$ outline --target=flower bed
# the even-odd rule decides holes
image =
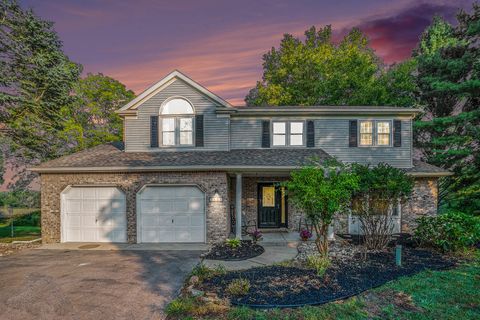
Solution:
[[[263,247],[248,240],[242,240],[240,247],[232,247],[227,243],[223,243],[214,245],[210,250],[210,251],[203,255],[202,257],[206,259],[216,260],[233,261],[245,260],[251,258],[261,255],[265,251]]]
[[[251,307],[292,307],[306,305],[315,305],[346,298],[400,277],[414,274],[426,269],[441,269],[455,266],[455,261],[446,258],[436,253],[427,250],[405,249],[403,253],[403,266],[398,268],[395,264],[393,252],[386,252],[370,253],[367,260],[363,261],[360,256],[356,255],[350,259],[333,259],[331,268],[327,270],[323,277],[319,277],[315,271],[298,267],[278,266],[261,267],[240,271],[230,272],[223,275],[219,275],[206,280],[200,285],[200,289],[209,292],[217,292],[220,297],[227,298],[235,305],[247,305]],[[226,289],[231,282],[236,279],[245,279],[249,281],[250,287],[246,294],[239,296],[231,296]]]

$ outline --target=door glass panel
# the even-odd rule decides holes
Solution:
[[[274,207],[275,203],[275,187],[273,186],[264,186],[262,189],[262,203],[263,207]]]

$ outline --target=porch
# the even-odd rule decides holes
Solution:
[[[264,236],[264,240],[274,243],[285,243],[299,240],[298,233],[305,221],[301,212],[289,203],[285,186],[281,185],[289,178],[289,172],[265,172],[261,173],[257,172],[245,172],[243,173],[230,173],[228,180],[229,206],[228,219],[230,236],[241,238],[246,236],[250,232],[257,230],[261,231]]]

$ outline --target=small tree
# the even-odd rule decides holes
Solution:
[[[289,197],[293,204],[304,211],[307,218],[311,221],[317,236],[315,243],[320,254],[324,256],[328,255],[328,227],[332,223],[334,216],[350,203],[352,192],[357,188],[358,182],[358,178],[337,161],[328,161],[322,164],[316,163],[302,168],[296,171],[292,172],[290,180],[285,183]]]
[[[393,230],[393,226],[390,213],[397,203],[411,194],[413,187],[413,179],[400,169],[392,167],[387,164],[381,163],[374,167],[366,165],[356,164],[352,165],[352,170],[359,180],[359,184],[358,189],[354,192],[352,204],[352,212],[357,215],[362,226],[366,249],[384,249],[387,245]]]

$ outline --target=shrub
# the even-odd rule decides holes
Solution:
[[[183,315],[190,313],[194,310],[195,306],[195,299],[193,298],[177,298],[167,305],[167,306],[165,310],[167,315],[171,317],[175,317]]]
[[[306,263],[307,267],[314,269],[317,271],[317,275],[321,277],[322,276],[323,276],[330,265],[330,260],[328,257],[321,255],[318,254],[308,255],[307,258]]]
[[[225,241],[226,245],[233,249],[235,249],[241,246],[241,242],[240,239],[232,238],[234,239],[228,239]]]
[[[18,217],[14,219],[14,225],[17,226],[40,226],[40,212],[36,211],[19,217]]]
[[[235,279],[230,282],[226,288],[226,292],[233,296],[241,296],[245,295],[249,292],[250,288],[250,284],[249,280],[240,278],[239,279]]]
[[[391,222],[391,212],[398,202],[408,197],[412,192],[414,183],[413,178],[409,176],[401,169],[395,168],[385,163],[381,163],[373,167],[356,163],[352,165],[352,170],[359,178],[359,188],[354,192],[352,202],[352,212],[359,220],[362,227],[364,238],[364,244],[367,249],[380,250],[386,248],[391,238],[394,226]]]
[[[480,241],[480,218],[456,211],[450,211],[440,215],[431,217],[422,217],[417,219],[418,225],[415,231],[415,239],[423,245],[433,247],[441,250],[445,252],[458,250],[473,246]]]

